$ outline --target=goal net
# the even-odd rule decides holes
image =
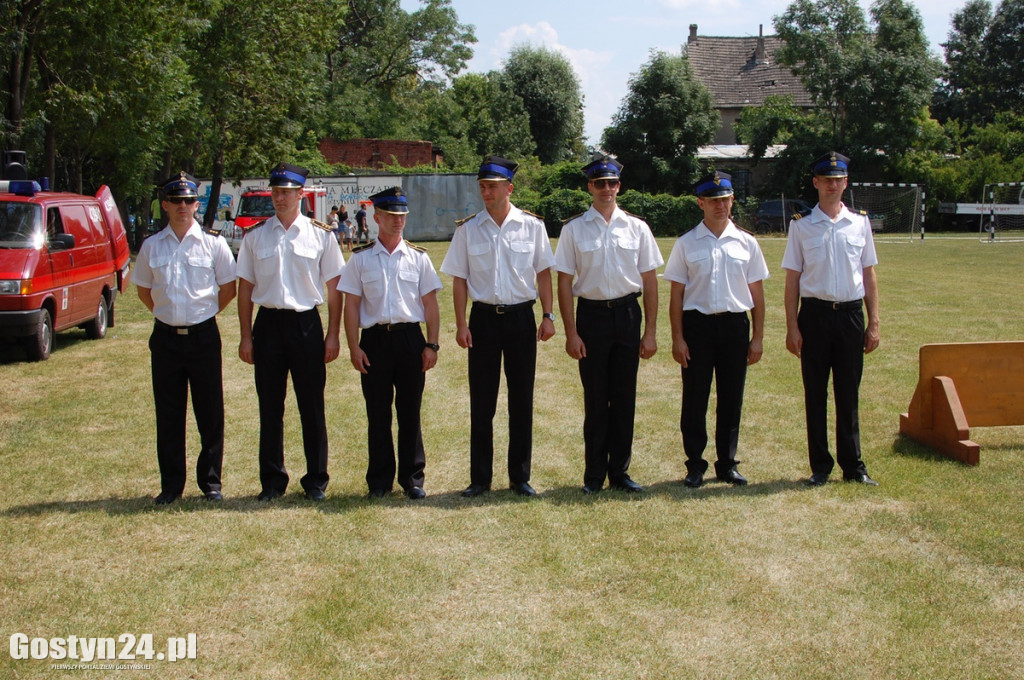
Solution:
[[[878,183],[850,183],[844,195],[844,201],[851,210],[863,211],[868,214],[873,232],[912,237],[919,232],[923,237],[924,219],[924,194],[922,185],[912,184]]]
[[[992,183],[984,185],[981,210],[983,214],[979,215],[979,233],[982,240],[1015,240],[1024,239],[1024,182],[1005,182],[1003,183]]]

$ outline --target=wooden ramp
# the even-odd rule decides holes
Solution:
[[[969,427],[1024,425],[1024,341],[1011,341],[922,345],[920,349],[920,368],[918,383],[908,411],[900,416],[900,433],[932,448],[947,456],[971,465],[978,465],[980,447],[969,439]]]

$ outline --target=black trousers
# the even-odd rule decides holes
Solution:
[[[579,360],[579,370],[584,393],[585,416],[584,423],[585,457],[584,485],[601,488],[606,478],[615,482],[625,478],[631,461],[642,314],[641,307],[634,296],[614,306],[602,306],[583,299],[578,301],[576,317],[577,330],[586,347],[586,357]]]
[[[181,334],[157,321],[150,338],[152,380],[156,415],[158,461],[161,477],[161,491],[180,495],[184,489],[186,478],[186,435],[185,428],[188,394],[191,386],[193,411],[200,436],[201,447],[196,466],[197,483],[202,492],[220,490],[224,441],[224,418],[221,340],[215,317],[188,329],[188,334]]]
[[[289,477],[284,464],[284,406],[289,372],[292,378],[301,423],[307,472],[300,480],[303,490],[326,489],[329,479],[327,471],[328,455],[328,441],[325,417],[324,391],[326,382],[326,366],[324,362],[324,337],[319,313],[316,308],[301,312],[260,307],[253,326],[253,346],[255,369],[255,382],[259,405],[260,422],[259,453],[260,479],[263,490],[286,491]]]
[[[531,302],[505,311],[475,302],[471,309],[469,325],[474,345],[468,350],[468,367],[471,409],[471,432],[470,471],[472,484],[491,485],[493,473],[493,421],[496,411],[503,357],[508,396],[508,416],[509,436],[507,468],[510,483],[529,482],[531,473],[533,401],[537,348],[537,329]]]
[[[392,403],[397,416],[398,432],[397,476],[399,485],[404,489],[424,486],[425,455],[421,431],[421,405],[425,382],[425,374],[422,367],[422,356],[425,340],[419,324],[405,323],[388,326],[379,325],[362,330],[359,346],[368,357],[370,365],[366,374],[361,374],[361,382],[367,413],[368,464],[366,478],[370,490],[391,491],[396,474],[395,446],[392,436]]]
[[[836,310],[831,303],[803,297],[798,315],[798,326],[803,339],[801,358],[810,467],[813,473],[831,473],[835,462],[829,452],[827,420],[827,392],[830,373],[832,377],[836,414],[836,446],[837,460],[846,478],[867,473],[861,458],[859,435],[859,388],[863,372],[865,323],[861,302],[843,303]]]
[[[709,465],[702,456],[708,442],[706,418],[712,381],[714,376],[717,398],[715,440],[717,459],[715,466],[716,473],[721,476],[735,467],[749,345],[750,322],[746,313],[727,313],[707,315],[695,310],[688,310],[683,313],[683,335],[691,356],[688,367],[682,368],[682,403],[680,424],[688,473],[704,473]]]

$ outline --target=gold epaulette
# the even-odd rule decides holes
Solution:
[[[522,212],[526,214],[536,218],[543,222],[544,218],[541,216],[533,213],[529,211],[520,209]]]
[[[365,244],[353,248],[352,252],[353,254],[358,253],[371,248],[375,245],[375,239]]]
[[[753,232],[734,223],[734,227],[735,225],[738,230],[745,232],[751,235],[755,235]]]
[[[250,226],[242,229],[246,234],[253,230],[264,225],[268,220],[263,220]]]
[[[311,224],[322,230],[329,232],[333,232],[332,227],[326,223],[315,219],[310,219]]]
[[[868,215],[868,212],[865,210],[858,210],[859,214],[866,216]]]
[[[646,218],[642,216],[631,213],[627,211],[623,210],[625,214],[630,216],[641,220],[646,221]]]
[[[469,216],[455,221],[456,228],[460,227],[466,222],[470,220],[474,217],[480,213],[476,213]]]
[[[797,220],[802,219],[803,216],[799,213],[795,213],[792,217],[792,220]]]
[[[566,224],[571,221],[580,217],[585,214],[585,212],[583,213],[579,213],[577,214],[564,219],[562,224]]]
[[[421,246],[412,243],[408,241],[405,242],[407,246],[412,249],[423,253],[427,252],[425,248]]]

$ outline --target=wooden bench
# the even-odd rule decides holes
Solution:
[[[908,412],[900,415],[900,433],[932,448],[949,457],[971,465],[978,465],[980,446],[969,439],[969,427],[1024,425],[1024,341],[1009,341],[923,345],[920,349],[919,379]]]

